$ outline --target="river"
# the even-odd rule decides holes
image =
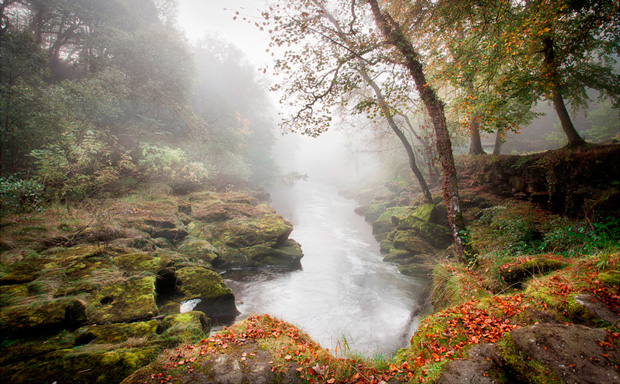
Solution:
[[[383,261],[370,224],[354,212],[357,203],[339,195],[335,187],[319,182],[300,182],[293,187],[272,192],[272,206],[284,217],[293,223],[294,229],[291,237],[300,243],[304,254],[301,270],[290,272],[265,272],[245,274],[225,281],[234,290],[240,315],[238,320],[254,314],[270,314],[299,327],[325,348],[342,357],[348,352],[364,356],[382,355],[387,357],[406,345],[419,323],[419,313],[424,303],[427,280],[401,275],[395,266]]]

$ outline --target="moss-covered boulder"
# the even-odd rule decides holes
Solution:
[[[156,294],[155,285],[155,276],[130,278],[126,281],[105,286],[90,297],[86,310],[88,321],[94,324],[101,324],[121,322],[129,322],[139,320],[149,319],[155,316],[159,313],[155,298]]]
[[[28,304],[5,307],[0,311],[0,331],[4,334],[23,334],[27,332],[37,332],[54,333],[61,329],[70,329],[75,328],[86,321],[86,311],[84,303],[74,298],[63,298],[59,299],[53,299],[42,302],[35,302]]]
[[[197,238],[198,237],[188,236],[178,247],[178,251],[182,254],[195,259],[202,260],[208,263],[212,263],[218,256],[217,251],[213,245],[209,242],[203,239]]]
[[[524,281],[525,281],[533,276],[539,276],[547,274],[553,271],[567,267],[569,263],[565,261],[543,256],[535,256],[537,257],[527,256],[499,266],[498,271],[499,277],[502,282],[512,287],[521,287]]]
[[[174,338],[185,340],[196,338],[204,334],[208,334],[211,328],[211,320],[202,312],[194,311],[170,315],[165,317],[157,327],[157,333],[160,334],[167,339]]]
[[[373,234],[377,235],[390,232],[395,226],[398,221],[402,218],[406,217],[411,211],[406,207],[392,207],[387,209],[372,223],[373,229]]]
[[[383,201],[373,201],[370,205],[366,211],[365,216],[365,221],[372,223],[376,221],[386,210],[388,206],[388,203]]]
[[[231,289],[226,286],[221,276],[216,272],[204,267],[196,266],[191,266],[178,269],[176,272],[177,282],[177,289],[176,294],[172,296],[172,301],[180,304],[189,300],[196,300],[196,304],[195,308],[205,313],[208,317],[219,318],[234,317],[239,313],[236,307],[234,295]],[[177,312],[181,309],[177,306]]]
[[[268,214],[246,219],[238,219],[232,220],[212,230],[215,237],[216,244],[223,245],[232,248],[242,248],[260,244],[278,244],[284,242],[291,233],[293,228],[291,224],[280,216],[276,214]]]
[[[433,246],[427,241],[419,235],[419,232],[415,231],[397,231],[393,240],[393,245],[395,249],[400,250],[404,250],[414,255],[423,254],[432,254],[436,252]]]
[[[541,324],[517,329],[511,332],[505,347],[500,352],[503,359],[504,369],[510,372],[515,382],[542,383],[556,382],[573,383],[620,383],[620,373],[615,365],[620,357],[617,340],[609,342],[608,333],[605,329],[599,329],[576,325]]]
[[[156,334],[159,324],[158,320],[148,320],[150,321],[126,323],[95,325],[89,325],[79,328],[75,333],[75,345],[84,345],[89,343],[100,344],[115,344],[127,341],[129,339],[146,339],[153,338]]]
[[[151,362],[160,353],[160,348],[144,346],[119,348],[115,345],[88,345],[67,349],[57,350],[53,352],[6,366],[0,366],[0,376],[5,383],[28,383],[32,382],[45,383],[60,382],[70,384],[89,384],[96,383],[100,384],[119,383],[127,376],[139,368]]]

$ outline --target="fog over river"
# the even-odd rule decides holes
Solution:
[[[304,253],[301,270],[283,273],[254,273],[225,281],[235,292],[241,319],[254,314],[269,314],[298,326],[324,347],[339,354],[343,351],[346,342],[353,353],[370,356],[376,353],[389,354],[406,345],[419,323],[419,311],[424,304],[426,280],[402,275],[393,264],[382,262],[378,244],[373,235],[371,225],[353,211],[358,203],[340,196],[336,188],[319,181],[298,182],[294,187],[272,192],[272,206],[295,226],[290,237],[299,242]]]

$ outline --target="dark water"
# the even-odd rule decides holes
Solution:
[[[295,225],[291,237],[301,243],[304,254],[302,261],[303,270],[284,273],[269,273],[249,274],[226,282],[233,289],[242,318],[255,314],[269,314],[298,326],[324,347],[339,354],[343,351],[346,343],[353,353],[369,356],[377,353],[388,355],[407,345],[409,340],[419,323],[419,313],[425,299],[426,280],[401,275],[395,266],[382,261],[378,244],[372,234],[372,227],[353,211],[357,203],[339,195],[334,187],[315,182],[302,182],[292,188],[272,193],[273,207],[283,216]]]

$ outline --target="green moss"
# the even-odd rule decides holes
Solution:
[[[373,229],[373,233],[374,235],[390,232],[395,226],[397,222],[404,218],[411,213],[410,209],[407,207],[392,207],[387,209],[372,223]]]
[[[603,272],[598,275],[598,280],[603,284],[611,288],[615,287],[617,292],[618,291],[620,290],[620,270],[611,270],[613,271]]]
[[[204,267],[194,266],[182,268],[176,271],[178,282],[178,291],[183,295],[185,300],[197,298],[206,299],[214,299],[220,297],[232,295],[232,290],[226,287],[222,277],[217,273]]]
[[[557,377],[553,371],[536,360],[531,358],[517,347],[512,340],[510,334],[506,334],[499,343],[499,352],[505,364],[504,368],[512,381],[525,383],[548,384],[559,384],[563,382]]]
[[[72,327],[86,321],[84,304],[78,300],[71,298],[61,298],[63,299],[52,300],[41,302],[34,302],[30,304],[4,307],[0,313],[0,330],[5,333],[16,333],[20,334],[33,331],[38,332],[53,332],[63,328]]]
[[[158,347],[124,348],[110,350],[110,346],[102,345],[96,349],[91,346],[60,350],[46,354],[45,356],[25,361],[6,367],[0,368],[0,373],[5,380],[16,383],[29,382],[31,378],[36,378],[36,382],[51,383],[55,381],[70,384],[99,383],[103,384],[120,382],[127,376],[139,368],[146,365],[156,357],[160,350]]]
[[[162,338],[169,343],[175,344],[181,342],[188,343],[195,342],[201,339],[204,335],[209,333],[211,326],[211,322],[208,317],[206,317],[204,313],[197,311],[193,311],[180,314],[175,314],[167,316],[164,318],[158,328],[158,333],[160,333]]]
[[[158,309],[155,300],[155,275],[141,278],[133,278],[123,283],[119,283],[103,287],[89,299],[90,301],[87,306],[87,314],[89,322],[99,324],[133,321],[140,319],[148,319],[158,314]]]
[[[150,339],[154,337],[159,324],[158,320],[150,320],[152,321],[127,323],[96,325],[91,325],[80,328],[75,332],[76,344],[79,345],[90,343],[101,344],[116,344],[126,341],[131,338],[145,338]]]
[[[374,222],[386,211],[388,203],[386,202],[372,202],[369,207],[365,215],[366,221],[370,222]]]
[[[537,276],[544,275],[556,270],[565,268],[570,263],[560,260],[547,258],[545,257],[536,257],[536,258],[507,267],[500,265],[498,273],[499,273],[499,278],[509,286],[515,286],[520,287],[523,282],[533,276]]]
[[[217,251],[212,244],[205,240],[196,237],[190,236],[183,241],[178,248],[178,251],[183,254],[190,257],[199,259],[204,261],[208,263],[212,263],[217,257]]]
[[[138,252],[121,254],[113,257],[112,262],[117,266],[130,273],[146,271],[153,273],[157,272],[166,265],[166,260],[162,260],[162,258],[152,254]]]

